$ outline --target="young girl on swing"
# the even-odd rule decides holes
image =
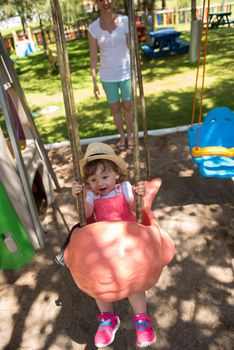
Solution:
[[[123,178],[126,173],[127,167],[125,162],[119,157],[117,157],[112,147],[104,143],[94,142],[88,146],[84,157],[80,162],[81,174],[86,181],[87,186],[74,181],[72,185],[72,193],[75,198],[78,193],[83,192],[85,215],[87,219],[93,217],[95,221],[113,220],[118,221],[124,220],[129,221],[136,221],[135,204],[135,200],[134,195],[135,193],[143,197],[146,193],[144,182],[140,182],[137,186],[133,186],[127,181],[123,181]],[[152,322],[150,317],[146,312],[146,296],[144,291],[129,296],[128,298],[134,313],[133,322],[136,333],[136,342],[139,347],[145,347],[155,342],[156,336],[152,326]],[[96,300],[97,305],[101,313],[98,317],[99,325],[94,341],[96,346],[100,348],[107,346],[112,343],[120,324],[119,318],[114,312],[112,303]]]

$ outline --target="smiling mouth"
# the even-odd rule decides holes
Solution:
[[[102,192],[106,191],[107,188],[98,189],[100,190],[98,191]]]

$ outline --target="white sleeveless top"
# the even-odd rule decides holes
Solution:
[[[127,35],[129,31],[128,24],[128,17],[126,16],[118,15],[117,20],[117,26],[110,34],[108,31],[101,29],[100,24],[100,20],[99,18],[89,25],[88,30],[92,37],[96,39],[99,47],[100,53],[100,75],[101,81],[108,82],[116,82],[125,80],[130,78],[130,59],[129,50],[127,44]]]

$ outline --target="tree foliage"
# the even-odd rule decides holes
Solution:
[[[62,13],[64,23],[73,23],[78,19],[86,16],[86,12],[82,0],[68,0],[70,1],[64,0],[60,0],[61,11]]]
[[[48,3],[48,0],[0,0],[1,12],[1,18],[7,18],[13,16],[20,16],[24,32],[26,32],[27,24],[27,19],[37,12],[39,7],[44,6]]]
[[[0,0],[1,9],[3,14],[5,17],[9,17],[14,15],[18,15],[21,16],[31,12],[32,11],[33,1],[29,0]]]

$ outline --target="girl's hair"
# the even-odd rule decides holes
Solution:
[[[83,170],[84,175],[85,179],[89,179],[88,178],[96,173],[98,166],[100,166],[100,164],[103,168],[103,171],[107,170],[111,170],[115,172],[116,174],[120,175],[120,181],[124,181],[123,180],[125,177],[125,175],[119,167],[113,162],[109,160],[103,159],[98,159],[87,163],[84,167]]]

